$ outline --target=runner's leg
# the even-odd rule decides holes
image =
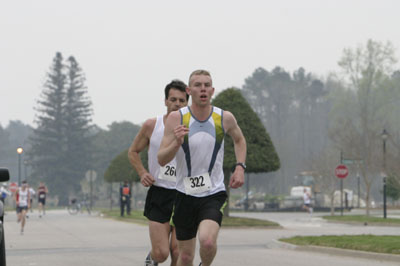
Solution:
[[[217,250],[217,240],[219,229],[218,223],[212,220],[207,219],[200,222],[198,235],[200,244],[200,255],[202,263],[202,266],[210,266],[216,254]]]
[[[24,228],[26,220],[26,211],[28,210],[23,209],[21,212],[21,233],[25,232],[24,231]]]
[[[178,258],[177,266],[193,266],[193,262],[195,254],[196,238],[193,238],[189,240],[184,240],[182,241],[178,240],[179,257]]]
[[[176,266],[179,254],[178,243],[176,237],[176,231],[175,227],[172,227],[170,237],[170,246],[171,262],[171,266]]]
[[[169,223],[169,222],[164,223],[160,223],[153,221],[149,221],[149,228],[151,243],[152,245],[151,256],[153,260],[159,263],[163,262],[168,258],[170,250],[169,249],[169,236],[171,231],[171,227]]]

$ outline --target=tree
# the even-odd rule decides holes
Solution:
[[[16,148],[21,147],[25,150],[21,156],[22,162],[22,171],[21,178],[29,178],[29,171],[30,163],[26,156],[26,152],[30,147],[28,142],[28,138],[32,133],[32,127],[24,124],[20,121],[16,120],[10,120],[8,125],[4,128],[0,126],[0,165],[9,169],[10,173],[10,181],[17,181],[16,179],[18,176],[18,166],[17,156]]]
[[[264,173],[278,170],[280,166],[280,161],[273,144],[266,130],[262,124],[259,118],[242,95],[239,89],[231,88],[225,90],[220,93],[213,99],[212,104],[232,113],[235,117],[239,126],[240,126],[247,143],[247,156],[246,163],[247,165],[246,172],[251,173]],[[223,166],[225,178],[225,184],[228,190],[228,196],[229,194],[229,180],[232,167],[236,162],[233,143],[231,138],[227,136],[224,141],[224,162]],[[228,207],[226,211],[228,216]]]
[[[315,155],[311,159],[311,169],[314,174],[313,176],[315,184],[314,190],[320,192],[324,193],[329,196],[330,202],[330,208],[331,216],[335,215],[334,214],[334,194],[337,187],[338,179],[335,175],[334,169],[337,165],[337,153],[335,153],[335,149],[331,147],[325,147],[327,148]]]
[[[125,121],[123,122],[114,122],[110,125],[109,125],[107,130],[97,129],[98,132],[94,135],[93,140],[93,166],[99,176],[104,176],[104,175],[112,160],[119,154],[130,146],[134,138],[139,131],[140,126]]]
[[[65,176],[64,155],[66,150],[64,133],[64,114],[66,77],[62,54],[57,52],[46,78],[44,85],[44,89],[37,103],[35,123],[37,126],[33,131],[33,135],[30,140],[32,147],[28,154],[33,164],[33,174],[36,178],[48,183],[49,189],[54,192],[58,193],[61,188],[69,185],[67,180],[64,180]]]
[[[50,191],[58,195],[60,205],[67,204],[69,195],[80,188],[80,181],[83,177],[88,165],[89,147],[90,141],[88,141],[90,130],[91,103],[87,96],[87,89],[84,84],[84,77],[82,71],[74,58],[70,57],[65,64],[61,53],[57,52],[46,78],[44,85],[44,89],[37,103],[35,123],[37,126],[34,130],[30,142],[32,147],[28,153],[34,171],[33,176],[38,180],[44,181],[48,184]]]
[[[128,149],[126,149],[117,156],[112,160],[104,175],[104,177],[105,181],[110,182],[122,182],[126,181],[130,182],[130,183],[139,181],[140,179],[138,175],[130,163],[128,157]]]
[[[396,201],[400,199],[400,184],[399,179],[392,175],[387,178],[387,196],[393,200],[394,201]]]
[[[292,150],[293,146],[286,146],[287,140],[287,136],[290,131],[286,130],[289,119],[290,111],[290,107],[293,101],[293,82],[289,73],[279,66],[269,72],[262,68],[256,69],[251,77],[247,78],[243,87],[243,94],[260,118],[265,127],[269,128],[271,136],[275,141],[277,150],[282,158],[284,158],[287,150],[288,155],[294,151],[288,151],[288,149]],[[277,187],[279,192],[285,191],[286,183],[286,162],[289,160],[282,160],[282,166],[278,174],[278,185]]]
[[[74,190],[79,189],[78,184],[87,171],[91,166],[91,137],[90,132],[91,126],[91,114],[92,116],[91,102],[87,94],[87,88],[85,85],[85,78],[82,70],[73,56],[70,56],[66,62],[67,76],[65,107],[64,112],[66,153],[65,154],[67,168],[66,169],[69,177],[74,180],[71,182],[75,185]]]
[[[1,165],[7,165],[4,163],[9,155],[8,153],[11,150],[9,140],[9,135],[7,131],[0,125],[0,159]]]
[[[296,176],[299,172],[311,170],[303,168],[308,159],[321,151],[326,145],[326,140],[328,129],[328,121],[327,117],[330,107],[329,99],[326,96],[328,90],[322,81],[316,78],[311,73],[307,73],[304,68],[299,68],[292,75],[280,67],[276,67],[271,71],[267,71],[262,68],[256,69],[252,75],[246,79],[242,90],[243,94],[259,117],[266,128],[267,128],[281,159],[281,168],[277,173],[271,174],[274,179],[272,183],[276,183],[273,193],[286,193],[291,184],[294,185],[295,180],[290,177]]]
[[[385,98],[381,97],[383,90],[392,74],[392,69],[396,61],[394,55],[394,49],[390,42],[383,44],[369,39],[365,47],[361,46],[355,49],[345,49],[339,64],[345,73],[345,77],[348,82],[346,90],[341,91],[342,95],[340,101],[336,101],[331,114],[333,122],[330,129],[330,136],[340,150],[342,150],[346,156],[364,160],[360,170],[366,187],[366,215],[369,215],[371,186],[375,178],[381,170],[381,162],[376,160],[376,158],[382,158],[380,148],[381,144],[380,134],[385,124],[385,117],[382,112],[382,106],[386,105]]]
[[[292,114],[297,118],[295,119],[298,130],[298,148],[303,156],[306,158],[312,157],[313,153],[318,153],[321,146],[317,145],[316,141],[324,142],[325,140],[320,136],[324,136],[323,128],[321,128],[321,123],[317,123],[324,118],[324,112],[321,112],[321,107],[325,106],[326,100],[324,97],[328,92],[324,89],[324,85],[320,80],[313,78],[312,73],[306,73],[305,69],[300,68],[293,73],[294,91],[294,103],[292,108],[296,111]]]

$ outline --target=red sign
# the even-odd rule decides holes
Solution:
[[[13,182],[11,184],[10,182],[9,189],[10,191],[14,193],[15,192],[17,191],[18,185],[17,183]]]
[[[345,178],[347,177],[349,173],[348,169],[346,165],[338,165],[335,170],[335,173],[336,177],[341,178]]]

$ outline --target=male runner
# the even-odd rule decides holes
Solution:
[[[227,195],[225,189],[223,168],[224,146],[224,137],[226,133],[231,136],[234,143],[236,162],[229,184],[233,189],[243,186],[246,154],[246,142],[233,114],[211,105],[211,98],[215,92],[210,73],[204,70],[196,70],[190,76],[187,91],[192,98],[192,105],[171,113],[166,121],[164,134],[158,155],[158,162],[163,166],[176,156],[177,182],[176,186],[177,192],[173,217],[173,221],[175,225],[179,251],[178,266],[192,266],[195,254],[196,236],[199,235],[201,264],[199,265],[210,266],[215,256],[217,248],[217,238],[222,220],[222,211],[226,203]]]
[[[48,192],[47,186],[42,182],[40,182],[37,190],[38,196],[38,201],[39,217],[41,218],[43,212],[43,216],[45,213],[45,209],[46,199]]]
[[[171,159],[164,167],[160,167],[157,161],[157,154],[164,132],[164,123],[170,112],[175,111],[186,105],[189,97],[185,90],[186,86],[182,81],[174,80],[165,86],[165,105],[167,108],[167,113],[156,118],[148,119],[143,125],[133,142],[129,150],[128,156],[131,163],[139,174],[142,184],[146,187],[150,187],[147,194],[145,206],[144,214],[149,220],[149,229],[152,248],[145,261],[145,265],[157,265],[168,258],[169,253],[171,253],[171,266],[176,266],[178,252],[176,240],[175,229],[169,224],[173,209],[173,204],[176,194],[175,161]],[[149,171],[145,170],[139,155],[148,146],[148,163]]]
[[[22,183],[21,187],[18,188],[15,194],[15,198],[17,211],[17,222],[21,222],[21,232],[20,230],[21,236],[24,232],[24,228],[26,221],[26,214],[28,210],[30,207],[30,195],[27,182],[24,180]]]
[[[313,212],[313,209],[311,205],[311,195],[309,191],[305,188],[303,190],[303,209],[305,209],[311,216]]]

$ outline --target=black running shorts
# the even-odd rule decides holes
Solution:
[[[20,213],[24,210],[27,211],[28,210],[28,206],[24,206],[20,207],[22,206],[17,206],[16,208],[16,212],[19,213]]]
[[[226,204],[227,195],[225,191],[222,191],[212,195],[204,197],[196,197],[184,194],[178,191],[175,203],[175,208],[173,216],[173,222],[176,228],[176,235],[178,240],[188,240],[196,237],[198,227],[201,221],[207,219],[215,221],[221,226],[223,214],[223,209]]]
[[[176,189],[168,189],[152,185],[147,193],[144,212],[144,216],[148,218],[151,221],[162,223],[169,222],[172,214],[174,201],[176,196]]]
[[[45,205],[46,201],[46,197],[42,197],[44,198],[39,198],[38,201],[40,203],[43,205]]]

